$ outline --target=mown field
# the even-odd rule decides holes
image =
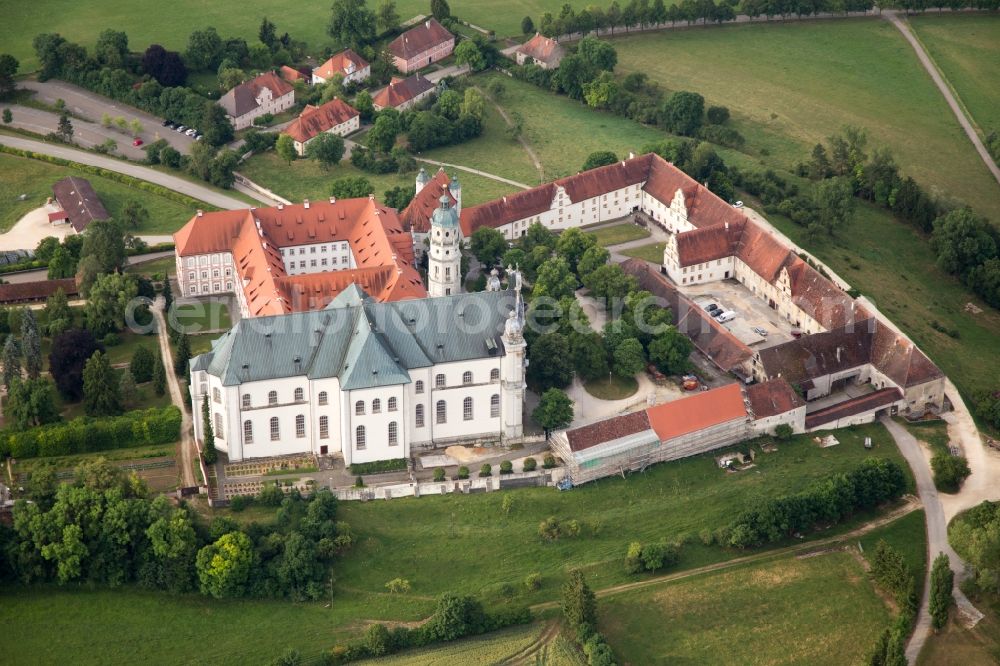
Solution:
[[[112,218],[118,217],[128,199],[134,199],[142,203],[150,213],[149,220],[132,233],[157,234],[173,233],[194,215],[194,209],[153,193],[131,187],[121,183],[74,169],[36,160],[0,153],[0,232],[7,231],[27,212],[44,204],[47,198],[52,196],[52,184],[66,176],[78,176],[88,179],[101,199]],[[24,201],[20,200],[21,195],[26,195]]]
[[[993,14],[960,16],[914,16],[909,19],[911,27],[944,74],[975,122],[983,132],[1000,131],[1000,16]]]
[[[26,661],[120,662],[151,654],[164,663],[203,661],[242,663],[265,660],[288,646],[312,654],[362,630],[368,620],[415,621],[430,614],[438,594],[447,591],[477,595],[492,605],[555,600],[568,570],[582,567],[595,590],[628,581],[621,563],[628,541],[688,537],[678,570],[729,559],[740,553],[702,545],[695,536],[700,529],[720,527],[753,498],[796,491],[818,478],[852,468],[870,454],[903,461],[881,425],[838,431],[840,446],[819,449],[806,436],[782,445],[777,453],[757,455],[757,467],[733,475],[718,469],[711,455],[656,466],[627,479],[609,479],[562,493],[549,488],[517,490],[509,494],[515,502],[507,515],[501,505],[506,493],[341,504],[338,518],[348,522],[356,536],[355,548],[335,565],[332,607],[276,601],[221,602],[193,596],[174,597],[129,589],[112,591],[77,588],[7,589],[0,612],[7,640],[6,657],[16,663]],[[580,535],[543,543],[537,534],[538,524],[549,516],[580,522]],[[386,594],[384,583],[398,576],[410,580],[412,593]],[[542,589],[528,593],[522,585],[526,575],[537,572],[542,576]],[[273,513],[254,510],[230,515],[242,520],[267,520]],[[51,632],[37,632],[37,626],[56,606],[61,610],[46,622]],[[868,453],[863,447],[863,437],[872,435],[876,449]]]
[[[805,557],[788,557],[762,564],[749,565],[618,595],[599,601],[600,629],[606,634],[620,663],[643,664],[843,664],[863,662],[879,633],[890,624],[891,614],[865,573],[855,546],[848,550],[836,549]],[[866,536],[861,543],[868,553],[881,537],[903,552],[912,567],[923,561],[924,541],[923,514],[920,510]]]
[[[207,3],[202,0],[178,0],[168,3],[151,0],[96,0],[87,3],[85,8],[70,0],[41,0],[28,5],[21,3],[0,22],[0,44],[22,62],[22,71],[33,71],[38,65],[31,44],[35,35],[44,32],[58,32],[67,38],[92,48],[102,30],[110,27],[127,32],[132,50],[144,50],[150,43],[158,43],[170,49],[183,51],[193,30],[214,26],[223,37],[242,37],[249,42],[256,41],[261,19],[266,16],[276,23],[280,34],[287,31],[295,39],[305,41],[316,56],[334,43],[326,32],[330,17],[330,2],[299,4],[285,1],[253,0]],[[544,11],[558,12],[564,0],[509,0],[499,12],[497,5],[487,0],[453,0],[450,4],[452,14],[485,29],[493,29],[500,35],[521,35],[520,23],[523,16],[529,15],[537,22]],[[397,0],[396,5],[403,22],[416,15],[430,15],[429,0]],[[569,4],[578,9],[588,6],[590,0],[568,0]],[[374,9],[377,3],[368,1],[368,7]]]
[[[669,90],[690,90],[704,95],[706,103],[729,106],[734,124],[747,139],[747,151],[767,165],[787,169],[808,158],[813,145],[849,124],[867,129],[870,147],[883,146],[890,148],[903,172],[940,194],[964,201],[981,213],[1000,222],[1000,187],[988,172],[909,45],[892,25],[878,18],[793,24],[760,24],[648,34],[615,39],[621,74],[640,70]],[[998,85],[995,67],[992,74],[994,92]],[[989,71],[988,58],[981,71]],[[986,103],[994,93],[984,93]],[[977,57],[971,48],[967,57]]]

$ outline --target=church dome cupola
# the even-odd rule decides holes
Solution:
[[[446,193],[439,198],[440,206],[432,212],[431,221],[432,226],[446,228],[458,228],[459,222],[457,211],[451,205],[451,200]]]

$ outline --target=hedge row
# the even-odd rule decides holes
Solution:
[[[399,471],[405,471],[407,468],[407,460],[404,458],[374,461],[364,463],[355,463],[350,466],[350,473],[356,475],[363,475]]]
[[[22,157],[43,161],[61,166],[69,167],[108,179],[158,195],[184,205],[202,209],[206,211],[215,211],[219,209],[206,203],[156,184],[117,172],[60,158],[31,151],[0,145],[0,152],[11,154]]]
[[[181,425],[181,413],[174,405],[168,407],[129,412],[121,416],[100,418],[80,417],[67,423],[55,424],[18,432],[0,431],[0,456],[12,456],[16,458],[48,457],[131,447],[172,443],[180,439]]]

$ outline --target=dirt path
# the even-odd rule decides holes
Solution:
[[[544,629],[540,635],[529,645],[497,662],[501,666],[510,666],[534,663],[537,657],[559,634],[559,622],[556,620],[550,620],[546,624]]]
[[[901,19],[895,10],[885,10],[882,15],[894,25],[912,47],[921,63],[942,95],[982,160],[995,179],[1000,185],[1000,167],[995,163],[968,119],[943,77],[930,57],[910,29],[908,23]]]
[[[948,423],[948,432],[951,443],[960,445],[972,473],[963,484],[960,492],[953,495],[942,495],[940,499],[944,512],[945,519],[950,522],[958,513],[988,500],[995,501],[1000,499],[1000,453],[984,445],[981,436],[969,411],[957,389],[948,378],[946,382],[946,392],[953,405],[952,411],[943,415],[944,420]]]
[[[456,169],[508,184],[523,189],[530,189],[531,186],[487,172],[465,166],[424,158],[418,157],[414,159],[419,162]]]
[[[192,453],[197,450],[192,435],[192,420],[184,401],[179,382],[173,370],[173,362],[167,325],[163,312],[164,302],[162,296],[158,296],[151,309],[157,321],[158,338],[169,391],[172,403],[180,409],[182,414],[181,433],[181,439],[178,445],[178,456],[181,472],[181,485],[185,487],[192,487],[197,485],[193,470],[193,460]]]
[[[534,151],[524,138],[520,135],[516,138],[529,157],[538,173],[538,182],[541,183],[545,182],[543,166]],[[508,126],[513,126],[513,122],[503,108],[487,94],[477,87],[476,89],[493,104],[497,111]]]
[[[751,563],[763,562],[809,551],[827,550],[831,545],[850,541],[892,522],[922,507],[917,498],[908,498],[907,502],[884,515],[849,532],[835,536],[744,556],[675,573],[644,580],[621,584],[594,591],[597,597],[602,598],[630,591],[685,579],[704,574],[723,570]],[[534,612],[559,607],[559,601],[551,601],[534,605],[530,608]]]

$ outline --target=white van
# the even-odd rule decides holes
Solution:
[[[720,323],[725,323],[735,319],[737,315],[734,311],[725,311],[716,317],[716,320]]]

